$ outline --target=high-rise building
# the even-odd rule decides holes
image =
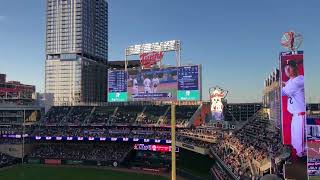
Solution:
[[[54,105],[73,105],[81,103],[99,102],[106,101],[106,66],[108,59],[108,3],[104,0],[47,0],[46,11],[46,52],[45,75],[45,89],[46,93],[53,94]]]

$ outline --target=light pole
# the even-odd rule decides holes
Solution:
[[[25,141],[24,137],[25,131],[25,107],[24,110],[23,120],[22,124],[23,122],[22,127],[22,165],[24,161],[24,145]]]
[[[175,130],[176,126],[175,127],[176,122],[175,115],[176,104],[173,102],[172,101],[171,108],[171,145],[172,167],[171,173],[172,173],[171,180],[176,180],[176,134]]]

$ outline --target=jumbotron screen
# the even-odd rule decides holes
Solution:
[[[108,72],[108,102],[142,101],[176,101],[174,100],[183,101],[195,101],[200,100],[200,86],[201,88],[200,79],[200,69],[198,65],[193,66],[188,66],[174,67],[158,69],[131,69],[127,71],[121,70],[112,70]]]

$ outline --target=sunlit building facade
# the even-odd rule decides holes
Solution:
[[[106,101],[106,66],[108,59],[108,5],[106,0],[47,0],[46,13],[46,52],[45,75],[45,89],[46,93],[53,94],[53,99],[54,105],[74,105],[82,103],[90,103]]]

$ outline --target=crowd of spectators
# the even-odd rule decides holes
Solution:
[[[137,124],[142,125],[147,125],[158,124],[160,118],[161,120],[168,110],[169,106],[163,105],[164,106],[149,105],[151,106],[147,106],[143,113],[140,114],[137,120]]]
[[[61,123],[67,116],[72,107],[66,106],[57,106],[50,108],[50,109],[46,114],[45,118],[40,122],[47,125],[57,125],[61,124]]]
[[[90,117],[88,122],[86,122],[86,124],[97,125],[103,126],[104,125],[108,124],[109,121],[111,117],[115,111],[115,107],[101,106],[97,107],[96,106],[93,112]]]
[[[74,106],[76,107],[72,107],[68,115],[63,120],[63,124],[74,125],[82,125],[86,119],[90,114],[92,110],[92,107],[80,106]]]
[[[194,114],[198,108],[200,106],[195,106],[189,105],[191,106],[176,106],[176,125],[179,127],[186,127],[188,125],[189,121]],[[164,120],[162,120],[163,124],[170,124],[171,118],[171,109],[169,109],[169,110],[164,118]]]
[[[143,108],[143,106],[122,106],[124,107],[119,107],[115,114],[111,117],[111,119],[112,123],[110,124],[117,125],[121,125],[119,124],[125,125],[129,125],[134,124],[136,120],[138,115],[142,112]]]
[[[100,106],[95,107],[93,106],[68,106],[52,107],[47,113],[44,119],[42,119],[41,124],[50,125],[71,125],[79,126],[94,125],[100,126],[109,125],[117,125],[154,126],[158,126],[169,125],[171,116],[170,106],[166,105],[156,105],[136,106],[128,105],[126,106],[104,106],[106,107]],[[198,106],[177,106],[176,117],[177,117],[176,121],[178,126],[186,126],[192,116],[196,110]]]
[[[124,143],[92,143],[88,144],[76,143],[47,143],[43,144],[37,144],[32,151],[27,157],[36,158],[58,159],[75,160],[81,160],[102,161],[114,161],[121,162],[125,157],[133,148],[132,144]]]
[[[96,126],[69,126],[65,127],[61,126],[39,126],[35,127],[31,136],[52,136],[83,137],[103,137],[126,138],[137,138],[160,139],[171,139],[171,132],[169,128],[147,127],[134,127],[100,126],[102,127]]]
[[[188,121],[193,115],[198,108],[198,106],[177,106],[176,111],[176,123],[179,127],[179,125],[183,126],[188,123]]]
[[[276,128],[272,127],[270,123],[265,118],[264,114],[259,114],[239,130],[229,134],[224,134],[224,136],[219,140],[217,144],[211,146],[211,151],[217,154],[234,173],[235,175],[240,176],[245,176],[249,177],[253,175],[250,169],[250,164],[248,163],[257,162],[260,164],[266,162],[269,155],[272,154],[276,156],[280,155],[283,151],[283,146],[281,142],[280,131]]]

